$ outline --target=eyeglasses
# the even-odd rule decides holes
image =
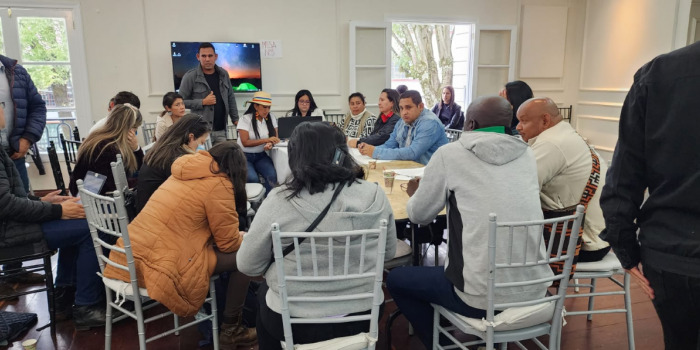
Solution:
[[[306,105],[310,104],[310,101],[301,101],[300,99],[299,104],[303,104]]]

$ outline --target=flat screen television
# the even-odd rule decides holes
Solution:
[[[228,72],[233,90],[239,92],[253,92],[262,90],[261,63],[261,56],[259,43],[234,43],[212,42],[218,57],[216,64],[224,69]],[[186,72],[196,67],[199,63],[196,56],[197,55],[200,42],[171,42],[171,53],[173,69],[175,91],[179,91],[180,85],[183,77]]]

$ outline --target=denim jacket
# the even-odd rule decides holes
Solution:
[[[411,126],[406,124],[402,118],[397,122],[392,133],[384,145],[375,148],[372,157],[376,159],[385,160],[410,160],[423,164],[427,164],[434,153],[439,147],[448,143],[444,127],[442,123],[434,113],[425,107],[420,115]],[[411,136],[411,143],[407,148],[406,143],[409,133]]]

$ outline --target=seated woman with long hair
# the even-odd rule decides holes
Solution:
[[[184,317],[195,315],[202,306],[208,293],[210,276],[229,271],[229,281],[226,294],[226,304],[223,314],[223,323],[219,337],[222,348],[233,349],[237,346],[250,346],[256,342],[255,330],[246,328],[242,323],[242,312],[250,278],[239,271],[236,264],[236,256],[245,232],[239,231],[239,218],[236,207],[245,207],[247,198],[245,190],[246,162],[243,153],[237,143],[230,141],[217,144],[209,152],[200,150],[197,154],[180,156],[172,165],[172,174],[151,197],[141,212],[128,227],[140,286],[147,288],[149,297],[160,302],[176,314]],[[105,277],[129,281],[128,272],[108,265],[105,271]],[[113,261],[126,265],[125,254],[112,251],[109,256]],[[123,247],[123,240],[119,239],[116,246]]]
[[[286,117],[296,117],[319,116],[325,118],[325,112],[320,108],[318,108],[313,97],[313,96],[309,90],[300,90],[295,97],[295,104],[294,108],[286,113]]]
[[[381,220],[394,221],[393,212],[384,190],[378,184],[358,179],[358,175],[362,170],[349,153],[343,132],[338,128],[325,123],[301,123],[293,132],[288,145],[289,161],[292,175],[287,183],[273,189],[259,209],[249,231],[245,236],[237,257],[238,269],[249,276],[258,276],[264,273],[267,284],[263,283],[258,291],[260,307],[256,323],[260,350],[281,349],[280,342],[284,337],[275,263],[265,272],[272,257],[271,223],[278,223],[284,232],[304,232],[331,201],[337,186],[345,185],[315,230],[322,232],[379,229]],[[296,324],[292,326],[295,342],[301,344],[317,342],[368,331],[369,321],[341,324]],[[351,313],[370,313],[372,301],[344,301],[309,307],[290,306],[290,316],[297,318],[327,317]],[[335,296],[372,290],[372,279],[354,279],[337,283],[332,290],[328,290],[328,284],[288,282],[288,287],[299,296],[311,295],[318,296],[320,292]],[[394,225],[389,225],[386,241],[386,261],[394,257],[396,246],[396,231]],[[351,242],[350,257],[351,269],[359,269],[361,239]],[[365,271],[370,271],[375,265],[376,245],[368,244],[366,250]],[[302,243],[298,249],[303,265],[312,266],[312,257],[308,243]],[[295,252],[285,258],[285,271],[296,274]],[[318,275],[329,275],[327,260],[318,259]],[[345,156],[341,165],[332,164],[337,149]],[[344,257],[344,244],[339,244],[333,256]],[[343,262],[334,265],[334,274],[343,275]],[[319,256],[328,255],[323,247],[317,247]],[[292,244],[291,240],[284,239],[283,244]]]
[[[380,94],[378,102],[378,107],[380,114],[379,118],[375,118],[375,123],[370,134],[362,137],[358,140],[350,137],[347,142],[349,147],[356,148],[363,143],[375,146],[383,145],[389,138],[394,129],[396,124],[401,118],[399,108],[400,95],[396,90],[390,89],[384,89]]]
[[[99,194],[103,195],[115,191],[116,187],[111,167],[111,163],[116,161],[117,154],[121,154],[125,169],[128,175],[134,174],[141,166],[144,154],[138,143],[136,132],[143,120],[140,111],[130,104],[115,105],[107,119],[105,126],[94,131],[88,135],[79,148],[77,162],[70,180],[69,188],[73,197],[78,194],[77,180],[83,180],[89,171],[106,176],[106,180],[101,189]],[[135,184],[135,179],[129,179],[130,184]]]
[[[463,130],[464,126],[464,119],[461,112],[461,106],[455,102],[455,97],[454,88],[451,86],[445,86],[442,90],[442,96],[441,100],[435,104],[431,111],[436,114],[436,115],[445,126],[445,129]]]
[[[500,96],[508,100],[511,104],[513,108],[513,115],[511,125],[513,135],[520,135],[516,128],[519,122],[517,118],[517,112],[520,106],[526,101],[534,97],[533,91],[528,84],[522,81],[513,81],[506,84],[504,88],[499,93]]]
[[[264,185],[267,193],[270,193],[273,187],[277,185],[277,174],[272,160],[266,152],[279,142],[277,124],[277,118],[269,111],[272,103],[270,94],[260,91],[255,93],[252,99],[245,104],[250,104],[244,115],[240,119],[237,127],[239,134],[238,143],[243,149],[247,162],[247,183],[260,183],[259,174],[264,180]]]
[[[211,129],[208,123],[201,117],[195,114],[189,114],[184,116],[169,128],[159,137],[157,142],[144,158],[144,162],[139,171],[139,175],[137,183],[137,206],[139,210],[147,203],[151,196],[171,175],[171,168],[174,161],[181,156],[189,154],[195,154],[198,147],[204,144],[209,135]]]

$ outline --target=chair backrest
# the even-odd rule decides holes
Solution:
[[[324,115],[326,116],[325,120],[328,122],[332,122],[342,127],[345,118],[345,114],[328,114]]]
[[[463,131],[461,130],[450,129],[446,129],[446,132],[449,142],[454,142],[458,140],[461,136]]]
[[[565,120],[569,122],[570,123],[571,122],[572,112],[573,106],[571,105],[568,107],[561,108],[563,107],[558,108],[561,115],[562,115],[564,121]]]
[[[487,289],[488,293],[487,322],[494,323],[494,309],[503,310],[514,307],[522,307],[536,305],[555,301],[556,305],[552,319],[552,334],[559,334],[559,330],[562,324],[562,311],[573,260],[577,239],[569,239],[566,251],[571,253],[563,255],[565,238],[561,236],[557,239],[550,239],[546,247],[546,253],[544,257],[540,256],[540,248],[544,238],[542,233],[545,225],[551,224],[553,234],[565,235],[571,232],[578,232],[583,220],[584,207],[579,205],[574,215],[561,217],[553,219],[524,222],[497,222],[497,214],[490,214],[489,221],[489,239],[488,244],[489,268]],[[556,295],[547,296],[529,301],[494,304],[495,289],[528,286],[555,281],[560,281],[559,289]],[[546,278],[514,282],[496,283],[496,276],[499,270],[514,268],[533,267],[544,265],[549,269],[549,264],[565,261],[563,273]],[[497,254],[496,250],[497,234],[506,234],[506,228],[508,236],[508,248],[505,258],[506,262],[501,264],[496,263]],[[513,245],[515,235],[523,234],[527,237],[532,227],[536,227],[540,234],[536,245],[528,247],[528,239],[524,240],[522,247]],[[513,251],[517,249],[521,250],[523,258],[519,261],[513,261]],[[493,327],[489,326],[486,331],[491,335],[493,334]],[[558,337],[551,337],[550,346],[554,340]],[[568,232],[567,228],[572,226],[572,230]],[[528,256],[532,258],[528,261]],[[573,225],[569,224],[573,221]]]
[[[82,180],[78,180],[77,183],[82,203],[85,210],[86,216],[101,272],[102,274],[107,264],[122,270],[128,271],[135,297],[135,302],[140,303],[136,271],[128,230],[128,222],[123,193],[118,188],[113,194],[113,198],[92,193],[85,189]],[[122,265],[109,259],[109,254],[105,255],[103,247],[111,251],[116,251],[126,255],[127,266]],[[114,245],[109,244],[99,237],[98,231],[115,237],[122,238],[124,248],[120,248]]]
[[[70,140],[66,139],[62,133],[59,135],[63,150],[67,169],[69,177],[73,176],[72,175],[72,169],[71,164],[77,164],[77,157],[79,148],[82,143],[81,141],[74,140]]]
[[[123,192],[126,189],[128,189],[128,181],[124,167],[122,158],[121,154],[117,154],[116,161],[110,163],[114,179],[116,189]]]
[[[57,189],[61,191],[61,195],[67,195],[67,193],[63,176],[54,142],[55,141],[50,141],[47,150],[52,171]]]
[[[148,144],[153,142],[154,140],[155,135],[156,123],[144,123],[142,127],[143,136],[144,140],[144,144]]]
[[[369,338],[377,340],[379,308],[383,301],[382,283],[387,231],[387,220],[381,220],[380,229],[333,232],[294,232],[282,233],[277,223],[272,224],[273,250],[277,274],[279,293],[282,305],[282,317],[286,348],[295,349],[292,334],[292,324],[298,323],[311,324],[340,323],[370,320]],[[322,318],[299,318],[291,319],[289,311],[289,304],[299,302],[315,304],[364,299],[372,299],[371,315]],[[288,295],[286,284],[291,281],[298,282],[335,283],[339,281],[359,279],[357,278],[374,278],[373,292],[334,296],[300,297]],[[296,276],[286,276],[284,270],[284,262],[282,238],[291,238],[295,247],[294,252],[296,256]],[[313,267],[313,275],[303,274],[299,248],[299,240],[304,236],[311,247]],[[368,236],[377,238],[377,253],[374,271],[365,272],[365,253],[368,240]],[[334,248],[342,248],[342,246],[334,246],[334,240],[345,240],[343,275],[334,275],[333,258]],[[318,276],[318,260],[324,260],[316,257],[317,239],[323,239],[324,243],[319,242],[327,247],[328,253],[328,275]],[[350,271],[350,240],[361,238],[359,269],[355,271]],[[368,349],[372,350],[376,347],[373,342]]]
[[[237,140],[238,138],[238,133],[236,125],[228,125],[226,131],[226,136],[227,140]]]

